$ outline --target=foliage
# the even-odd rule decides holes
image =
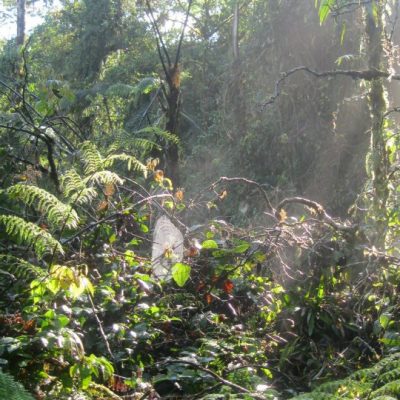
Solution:
[[[11,400],[33,400],[33,396],[32,396],[24,389],[22,385],[16,382],[12,376],[4,372],[0,371],[0,394],[3,398],[7,398]]]
[[[12,387],[23,396],[18,380],[37,398],[72,399],[171,398],[230,399],[339,398],[381,399],[399,397],[399,360],[400,340],[398,231],[398,137],[395,122],[388,122],[389,111],[374,120],[384,142],[376,156],[387,152],[388,171],[381,176],[388,195],[384,200],[364,178],[376,175],[372,168],[364,173],[368,143],[366,132],[373,123],[364,98],[370,84],[332,78],[284,73],[297,65],[314,66],[316,71],[364,68],[370,55],[363,18],[353,18],[370,10],[377,22],[391,21],[390,2],[386,4],[384,21],[379,19],[382,2],[315,1],[281,2],[192,1],[186,36],[179,36],[187,8],[186,2],[129,2],[121,0],[67,0],[31,33],[26,44],[17,50],[12,40],[1,49],[0,104],[0,350],[0,389]],[[184,259],[173,263],[174,249],[167,246],[159,253],[172,269],[166,279],[157,278],[151,258],[154,224],[163,214],[184,235]],[[175,99],[181,111],[176,132],[165,131],[171,106],[167,88],[171,77],[162,62],[179,48],[182,52],[174,83],[182,95]],[[383,209],[386,240],[377,245],[373,237],[378,217],[374,209],[365,210],[362,199],[368,197]],[[179,151],[184,188],[174,186],[167,172],[172,148]],[[327,210],[343,211],[353,203],[353,212],[340,219],[331,217]],[[384,36],[385,54],[395,58],[388,29]],[[293,197],[293,193],[315,197],[327,207],[303,197]],[[267,106],[266,98],[275,91],[274,100]],[[210,184],[217,174],[227,175]],[[232,50],[235,29],[238,33]]]

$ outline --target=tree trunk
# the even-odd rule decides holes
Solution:
[[[166,130],[171,133],[178,136],[178,128],[180,105],[180,73],[179,66],[171,67],[167,78],[168,87],[169,91],[167,97],[168,106],[167,113]],[[175,187],[178,187],[180,183],[179,164],[179,149],[177,144],[169,142],[167,150],[167,160],[166,173],[171,179]]]
[[[234,134],[233,136],[236,142],[245,135],[247,129],[246,112],[246,107],[243,82],[243,71],[242,62],[239,49],[239,31],[240,11],[239,0],[237,0],[234,6],[232,30],[233,65],[233,77],[234,81],[233,88],[233,120],[235,124],[234,129]],[[235,146],[239,145],[235,142]],[[241,162],[245,160],[241,160]]]
[[[17,0],[17,33],[16,42],[17,46],[21,46],[24,42],[25,38],[25,22],[26,4],[26,0]]]
[[[384,88],[382,78],[372,79],[369,94],[369,103],[371,118],[371,131],[370,158],[368,161],[367,169],[372,183],[372,197],[370,207],[370,222],[372,223],[374,231],[371,238],[375,246],[382,248],[384,247],[387,227],[387,213],[386,209],[389,192],[387,183],[388,167],[388,157],[386,149],[385,133],[383,126],[384,115],[386,110],[386,103],[384,95]],[[368,66],[370,70],[376,69],[381,70],[383,49],[382,43],[383,37],[383,21],[382,17],[383,5],[383,1],[378,1],[366,6],[366,34],[367,44]]]

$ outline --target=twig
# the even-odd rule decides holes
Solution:
[[[252,398],[258,400],[265,400],[265,397],[254,393],[247,389],[239,385],[227,380],[211,370],[191,361],[181,360],[168,360],[158,363],[158,365],[169,364],[183,364],[191,366],[211,376],[215,379],[222,384],[230,387],[241,393],[245,393],[251,395]]]
[[[114,355],[112,352],[110,345],[106,336],[101,322],[97,314],[93,300],[92,295],[89,293],[87,293],[88,298],[91,305],[92,310],[95,318],[97,322],[99,329],[101,335],[105,344],[107,350],[112,359],[114,359]]]
[[[268,206],[273,212],[275,211],[272,205],[266,192],[259,183],[256,182],[246,178],[240,177],[231,177],[233,178],[225,177],[220,177],[217,181],[211,184],[209,188],[210,190],[214,190],[216,186],[223,182],[239,182],[244,183],[250,185],[256,186],[258,190],[259,190],[266,202]]]
[[[107,221],[116,217],[121,216],[128,212],[132,210],[139,205],[145,202],[158,198],[173,197],[172,195],[168,194],[160,194],[154,195],[140,200],[131,206],[126,208],[123,210],[114,213],[110,215],[92,223],[88,225],[72,236],[62,241],[63,244],[67,243],[75,239],[80,236],[84,233]]]
[[[286,205],[291,204],[301,204],[313,209],[318,216],[320,218],[324,221],[329,225],[335,229],[343,231],[350,232],[355,230],[357,226],[355,225],[347,225],[341,224],[337,222],[330,216],[326,212],[322,205],[316,202],[305,198],[299,197],[292,197],[290,198],[286,198],[279,203],[275,212],[275,216],[279,221],[280,217],[280,212]]]

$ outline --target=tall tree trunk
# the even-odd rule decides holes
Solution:
[[[233,77],[234,81],[233,88],[233,120],[235,124],[234,129],[234,139],[238,140],[245,135],[247,129],[246,112],[246,107],[243,83],[243,71],[239,48],[239,33],[240,9],[239,0],[237,0],[234,5],[233,15],[232,32],[233,62]],[[245,161],[241,159],[240,162]]]
[[[171,133],[179,137],[178,127],[180,110],[180,74],[179,65],[177,64],[170,68],[167,78],[168,88],[169,91],[167,97],[168,106],[167,113],[166,130]],[[166,173],[172,180],[175,187],[178,187],[180,183],[179,164],[179,149],[177,144],[169,142],[167,150],[167,164]]]
[[[17,0],[17,33],[16,42],[17,46],[21,46],[24,42],[25,38],[25,24],[26,4],[26,0]]]
[[[383,82],[380,77],[371,81],[369,96],[369,104],[371,116],[371,136],[369,165],[367,167],[372,184],[372,195],[370,215],[374,231],[371,238],[376,246],[380,247],[384,247],[387,227],[387,213],[386,209],[389,192],[387,183],[388,167],[388,159],[383,122],[386,109],[386,105]],[[366,32],[368,63],[369,70],[382,69],[382,64],[383,47],[382,43],[383,37],[383,1],[380,0],[366,6]]]

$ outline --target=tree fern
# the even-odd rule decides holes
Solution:
[[[24,184],[18,184],[9,188],[7,191],[10,197],[21,201],[30,206],[34,206],[38,211],[44,215],[51,224],[56,225],[64,225],[68,228],[76,228],[79,222],[79,218],[75,210],[72,209],[71,206],[63,203],[54,196],[45,190],[38,187]]]
[[[34,400],[34,397],[27,392],[21,384],[15,381],[14,377],[4,372],[0,371],[0,398],[10,400]]]
[[[19,244],[30,246],[32,246],[37,256],[40,258],[47,254],[51,254],[54,252],[64,253],[61,244],[49,233],[38,226],[19,217],[8,215],[0,215],[0,225],[4,225],[6,232],[10,238],[14,240]]]

